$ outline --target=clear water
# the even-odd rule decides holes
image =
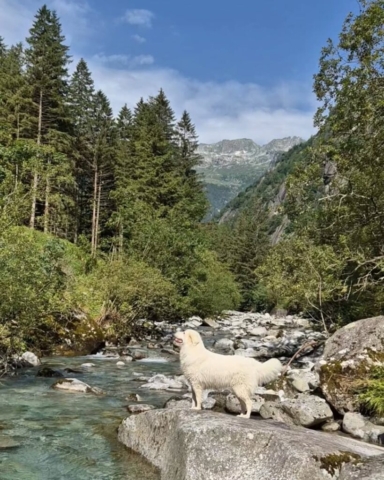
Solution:
[[[20,377],[0,379],[0,480],[159,480],[159,473],[139,456],[129,451],[117,441],[117,429],[122,419],[128,415],[126,407],[129,402],[125,400],[128,393],[139,393],[143,402],[161,406],[173,394],[166,392],[140,390],[140,383],[134,380],[137,374],[148,376],[156,373],[175,374],[179,373],[179,363],[162,363],[154,361],[136,362],[120,367],[116,366],[116,360],[108,360],[96,357],[71,358],[45,358],[43,364],[60,370],[66,367],[77,368],[83,363],[92,361],[96,366],[82,374],[66,374],[66,376],[76,378],[105,391],[107,395],[99,397],[89,394],[62,392],[49,388],[57,379],[35,377],[37,369],[26,370]],[[13,448],[1,448],[11,440],[17,445]]]

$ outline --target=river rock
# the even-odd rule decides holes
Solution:
[[[83,368],[87,369],[95,367],[95,364],[93,363],[88,362],[90,363],[84,363],[80,366]]]
[[[134,404],[136,405],[131,405],[127,406],[127,410],[131,413],[133,414],[137,414],[149,411],[155,409],[155,407],[151,405],[145,404]]]
[[[321,431],[332,433],[339,431],[341,427],[340,423],[335,421],[329,421],[322,425],[321,429],[323,430]]]
[[[332,468],[339,461],[338,467],[355,460],[382,454],[384,449],[350,439],[315,431],[281,425],[268,421],[250,421],[212,412],[195,412],[188,410],[154,410],[140,415],[127,418],[119,428],[118,437],[123,444],[142,455],[153,464],[160,469],[162,480],[301,480],[324,480],[331,477],[326,469],[330,468],[327,461],[331,454],[333,459]]]
[[[289,398],[279,402],[266,402],[260,409],[260,415],[264,418],[271,418],[289,424],[298,425],[309,428],[320,425],[333,419],[333,414],[328,404],[322,398],[310,395],[300,394],[295,398]]]
[[[233,353],[234,345],[234,341],[230,339],[226,338],[223,338],[214,343],[214,348],[215,350],[221,353]]]
[[[4,450],[8,450],[17,448],[22,445],[11,437],[1,435],[0,438],[0,451]]]
[[[251,329],[250,329],[248,333],[252,336],[261,337],[263,337],[267,335],[267,329],[264,327],[256,327]]]
[[[192,399],[188,394],[183,396],[176,396],[172,397],[165,403],[164,408],[169,409],[190,409],[192,404]],[[208,397],[202,401],[202,406],[203,410],[211,410],[215,407],[216,401],[213,397]]]
[[[141,395],[139,395],[135,393],[129,393],[125,399],[126,400],[130,402],[138,402],[142,400],[140,396]]]
[[[356,384],[367,378],[372,365],[384,362],[384,316],[379,316],[351,323],[340,329],[326,342],[323,355],[316,367],[320,374],[321,389],[328,402],[342,415],[348,412],[358,411],[360,407]]]
[[[104,393],[102,390],[96,387],[92,387],[85,383],[77,379],[67,378],[63,378],[65,379],[59,380],[53,384],[51,388],[59,390],[77,393],[91,393],[96,395],[100,395]]]
[[[168,377],[162,374],[158,374],[149,379],[147,383],[140,387],[144,389],[155,390],[182,390],[187,388],[186,383],[181,380],[183,379],[176,379]]]
[[[226,411],[232,413],[236,414],[240,414],[241,412],[241,407],[240,403],[238,399],[235,395],[231,394],[227,396],[226,401],[225,407]],[[261,397],[257,395],[253,395],[252,398],[252,413],[254,414],[259,413],[261,406],[264,404],[265,400]]]
[[[381,439],[384,434],[384,426],[379,426],[372,423],[366,418],[361,415],[362,414],[351,412],[347,412],[344,417],[342,425],[343,431],[351,435],[356,438],[361,439],[365,441],[375,443],[384,444]]]
[[[37,366],[41,365],[41,362],[39,358],[32,352],[24,352],[21,357],[22,360],[29,366]]]
[[[52,369],[53,368],[48,367],[44,366],[46,367],[41,367],[38,371],[36,375],[38,377],[52,378],[56,377],[59,378],[63,378],[64,376],[60,371]]]
[[[187,328],[195,329],[199,327],[203,324],[203,320],[199,317],[195,316],[190,318],[189,318],[187,322],[184,323],[184,327]]]
[[[219,324],[214,320],[210,318],[205,318],[203,321],[203,325],[207,326],[213,329],[217,329],[219,328]]]

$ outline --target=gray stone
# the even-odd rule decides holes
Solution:
[[[125,366],[125,363],[122,361],[118,361],[116,364],[116,366],[121,367]]]
[[[32,366],[37,366],[41,365],[41,361],[39,359],[33,352],[26,352],[22,354],[21,358],[27,365]]]
[[[219,328],[219,324],[214,320],[210,318],[205,318],[203,321],[203,325],[207,326],[211,327],[209,328],[217,329]]]
[[[57,381],[53,384],[51,388],[62,391],[67,391],[73,393],[91,393],[97,395],[102,395],[104,392],[97,387],[92,387],[85,383],[77,379],[71,378],[66,378]]]
[[[359,461],[352,462],[348,464],[343,465],[340,472],[339,480],[384,480],[384,454],[377,457],[373,457]]]
[[[22,445],[11,437],[1,435],[0,438],[0,451],[14,449]]]
[[[169,409],[191,409],[192,401],[191,397],[187,395],[181,396],[175,396],[171,398],[165,403],[164,408]],[[213,397],[207,397],[202,403],[202,408],[205,410],[211,410],[215,407],[216,401]]]
[[[285,423],[298,425],[309,428],[322,424],[333,419],[333,414],[328,404],[322,399],[318,397],[310,395],[299,394],[296,398],[291,398],[278,402],[269,402],[260,409],[260,413],[263,418],[271,418]]]
[[[353,454],[353,458],[363,458],[382,454],[384,450],[376,446],[362,443],[355,440],[299,428],[276,424],[276,422],[241,419],[212,412],[195,412],[188,410],[155,410],[125,419],[119,429],[118,437],[123,444],[142,455],[161,470],[161,480],[324,480],[331,477],[325,472],[321,459],[327,456],[345,452]]]
[[[263,337],[267,335],[267,330],[266,328],[261,326],[262,327],[256,327],[252,329],[249,330],[249,334],[252,336],[261,337]]]
[[[229,413],[240,414],[241,412],[241,407],[240,403],[238,399],[235,395],[231,394],[227,396],[226,401],[225,407],[226,411],[231,412]],[[253,395],[252,398],[252,413],[254,414],[259,413],[261,406],[264,404],[265,400],[261,397],[257,395]]]
[[[128,411],[133,414],[137,414],[149,411],[154,409],[155,407],[151,405],[143,404],[136,404],[134,405],[129,405],[127,408]]]
[[[142,400],[140,396],[141,395],[139,395],[135,393],[129,393],[125,399],[126,400],[132,402],[138,402]]]
[[[366,418],[361,415],[362,414],[351,412],[347,412],[344,417],[342,425],[343,431],[351,435],[356,438],[361,439],[368,442],[377,443],[382,443],[379,440],[380,436],[384,434],[384,426],[376,425],[372,423]]]
[[[303,378],[297,377],[293,377],[292,381],[292,385],[295,389],[296,390],[301,393],[308,392],[310,389],[308,382]]]
[[[223,338],[214,343],[214,349],[221,352],[232,352],[234,347],[234,341],[226,338]]]
[[[147,383],[140,387],[144,389],[155,390],[167,390],[171,391],[175,390],[178,391],[182,390],[186,388],[186,384],[180,379],[174,379],[166,376],[162,374],[158,374],[149,379]]]
[[[320,373],[321,385],[322,392],[329,403],[342,415],[348,412],[359,411],[360,405],[359,399],[355,388],[349,386],[366,378],[373,363],[384,362],[384,316],[379,316],[351,323],[340,329],[326,342],[323,355],[316,367]]]
[[[329,432],[330,433],[339,431],[341,427],[340,423],[339,423],[335,421],[331,421],[322,425],[321,429],[325,432]]]

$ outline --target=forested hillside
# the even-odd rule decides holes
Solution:
[[[207,202],[200,179],[195,170],[200,160],[196,152],[198,141],[194,126],[187,111],[177,120],[165,94],[161,89],[155,97],[140,99],[132,112],[125,104],[115,118],[108,97],[95,86],[86,62],[82,59],[69,76],[70,53],[56,13],[44,6],[37,12],[27,39],[20,44],[8,46],[5,39],[0,39],[0,260],[2,274],[0,281],[0,342],[4,351],[21,344],[49,351],[54,344],[73,345],[72,336],[125,336],[137,318],[176,319],[195,313],[210,314],[238,305],[239,294],[232,276],[209,247],[209,239],[199,224],[207,210]]]
[[[314,90],[320,105],[315,117],[318,134],[309,143],[295,148],[281,158],[277,166],[244,193],[231,202],[221,217],[221,224],[212,229],[216,236],[215,244],[221,258],[227,263],[237,279],[243,295],[243,306],[249,308],[265,308],[282,307],[295,312],[303,311],[315,317],[327,327],[383,313],[384,304],[384,243],[383,239],[384,211],[384,160],[382,147],[384,132],[383,98],[384,34],[384,2],[380,0],[359,1],[361,9],[357,16],[349,15],[345,22],[337,43],[329,40],[321,55],[319,69],[314,80]]]

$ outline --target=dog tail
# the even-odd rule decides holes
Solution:
[[[276,379],[281,372],[283,368],[281,362],[277,359],[272,359],[260,364],[258,370],[259,385],[266,384]]]

